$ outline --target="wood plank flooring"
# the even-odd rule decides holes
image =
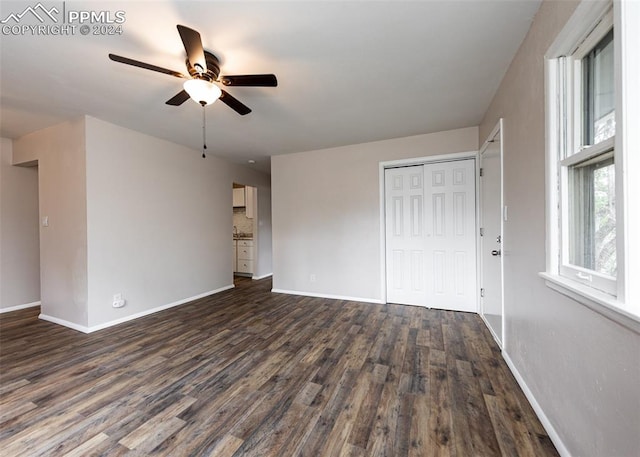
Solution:
[[[37,319],[38,308],[0,315],[0,455],[13,456],[285,456],[554,456],[558,454],[509,371],[487,329],[477,315],[397,305],[378,305],[270,293],[271,280],[253,281],[239,278],[234,289],[122,325],[87,335]]]

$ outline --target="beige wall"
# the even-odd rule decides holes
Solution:
[[[49,226],[40,228],[40,262],[41,310],[43,318],[72,324],[78,326],[86,326],[88,322],[87,303],[87,260],[85,148],[84,118],[28,134],[14,142],[13,158],[14,164],[38,162],[40,216],[49,218]]]
[[[12,140],[0,138],[0,306],[0,312],[39,302],[40,298],[39,239],[38,219],[38,171],[36,167],[22,167],[12,166]]]
[[[479,141],[484,141],[500,117],[504,117],[504,196],[510,218],[505,223],[505,283],[506,353],[537,401],[562,443],[558,446],[574,456],[636,456],[640,447],[640,390],[640,335],[549,289],[537,273],[545,270],[545,139],[543,55],[574,10],[577,2],[561,1],[546,1],[542,5],[528,34],[510,67],[480,127]]]
[[[271,207],[270,177],[265,174],[209,156],[203,160],[199,152],[90,117],[84,117],[73,122],[62,124],[24,136],[14,142],[14,163],[37,163],[39,167],[40,215],[49,217],[49,226],[40,228],[40,254],[42,318],[84,331],[91,331],[181,303],[191,298],[233,286],[232,257],[232,182],[241,182],[259,189],[258,259],[262,274],[271,273],[270,231]],[[112,308],[113,296],[120,292],[127,303],[123,308]]]
[[[87,117],[87,180],[89,264],[89,327],[98,326],[189,298],[233,286],[232,261],[232,181],[259,187],[259,193],[269,196],[269,176],[210,156],[205,159],[196,151],[96,119]],[[120,292],[128,303],[123,309],[112,308],[113,296]],[[270,213],[270,201],[265,199],[261,213]]]
[[[344,297],[375,301],[383,300],[381,289],[380,196],[379,162],[443,154],[474,151],[478,148],[477,127],[463,129],[321,150],[272,157],[274,272],[273,285],[276,290]],[[315,274],[315,282],[310,279]]]

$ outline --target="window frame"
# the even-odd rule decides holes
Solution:
[[[640,329],[640,282],[629,279],[640,276],[640,241],[631,237],[631,233],[640,233],[640,209],[631,204],[629,195],[640,195],[640,179],[629,179],[631,172],[640,173],[640,154],[633,155],[629,151],[640,150],[640,133],[632,128],[640,121],[640,109],[636,106],[640,99],[640,90],[635,83],[640,75],[640,64],[632,60],[640,42],[640,33],[635,25],[640,18],[640,6],[630,2],[622,2],[607,0],[583,0],[545,53],[546,198],[546,271],[539,273],[548,287],[639,333]],[[616,206],[616,239],[617,277],[613,292],[606,293],[586,282],[561,274],[563,244],[561,243],[567,221],[562,219],[562,207],[566,208],[566,197],[567,181],[563,182],[563,168],[604,152],[612,146],[614,151]],[[566,56],[584,56],[605,36],[612,23],[614,30],[615,138],[578,152],[564,158],[562,151],[581,142],[582,129],[572,129],[572,136],[563,136],[565,122],[573,126],[573,112],[577,101],[572,91],[570,99],[571,109],[561,105],[577,76],[574,67],[569,68],[572,73],[572,84],[565,84],[560,76],[567,65]],[[603,33],[596,33],[598,27],[606,29]]]
[[[585,110],[583,106],[583,77],[582,60],[613,28],[613,12],[611,8],[598,21],[597,25],[589,30],[587,35],[572,52],[565,56],[557,57],[558,64],[556,76],[558,85],[561,89],[557,95],[557,111],[559,118],[559,140],[554,159],[558,164],[559,183],[558,188],[560,205],[558,215],[560,227],[558,257],[559,255],[557,275],[616,297],[618,293],[617,279],[588,268],[572,264],[569,260],[570,230],[569,198],[570,188],[568,175],[572,167],[583,162],[597,157],[609,151],[613,151],[614,164],[617,160],[615,146],[615,136],[593,145],[583,145]],[[616,226],[616,240],[619,234]],[[614,50],[615,48],[615,32],[614,34]]]

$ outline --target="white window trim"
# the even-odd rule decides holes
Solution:
[[[631,57],[640,47],[640,31],[634,29],[634,24],[640,23],[640,2],[614,1],[613,8],[616,84],[616,134],[615,138],[616,160],[617,238],[617,293],[615,297],[560,275],[560,251],[559,164],[560,118],[558,113],[559,97],[563,88],[558,80],[558,57],[575,53],[583,43],[586,37],[599,23],[611,6],[611,1],[597,1],[583,0],[545,55],[545,78],[546,98],[545,102],[546,144],[546,248],[547,252],[546,271],[539,274],[550,288],[639,333],[640,329],[640,243],[640,236],[631,234],[640,234],[640,207],[637,196],[635,206],[631,202],[631,195],[640,195],[640,134],[640,129],[633,129],[634,125],[640,125],[640,88],[636,81],[640,80],[640,63]]]

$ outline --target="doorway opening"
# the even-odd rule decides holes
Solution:
[[[0,313],[9,312],[41,305],[41,278],[39,206],[39,171],[37,162],[13,164],[12,145],[10,141],[3,139],[0,148],[0,172],[2,176],[0,191],[2,195],[2,212],[3,218],[0,228],[2,235],[0,241],[0,272]]]
[[[257,210],[257,188],[239,183],[233,183],[233,200],[232,204],[233,214],[233,239],[232,244],[233,248],[233,270],[234,279],[243,277],[253,278],[257,262]]]

